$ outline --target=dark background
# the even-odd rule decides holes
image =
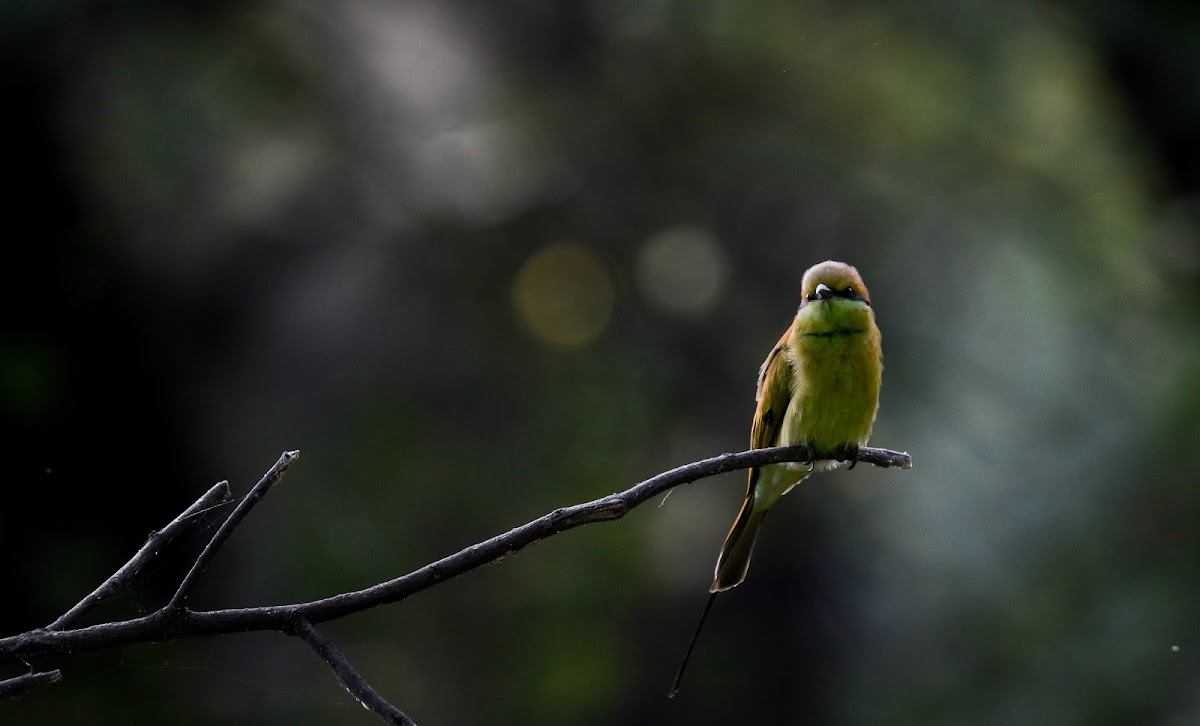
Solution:
[[[703,602],[716,553],[743,493],[743,473],[699,482],[616,523],[576,530],[405,601],[330,624],[326,630],[379,691],[423,724],[899,723],[1189,723],[1200,720],[1200,470],[1193,451],[1200,440],[1200,163],[1200,14],[1192,4],[733,1],[181,3],[24,1],[0,9],[5,75],[6,228],[0,378],[4,439],[0,629],[6,635],[49,623],[122,564],[145,539],[221,478],[243,494],[286,448],[303,457],[232,538],[191,601],[205,609],[301,601],[384,581],[558,507],[608,494],[678,464],[747,446],[756,368],[794,314],[803,269],[828,257],[855,263],[871,288],[885,345],[884,393],[872,443],[913,453],[912,472],[859,468],[810,480],[781,503],[765,528],[747,584],[718,601],[680,697],[663,698]],[[65,672],[62,683],[0,705],[0,723],[373,723],[300,641],[267,632],[147,645],[35,662]],[[130,589],[88,619],[133,617],[163,604],[217,519],[174,544]]]

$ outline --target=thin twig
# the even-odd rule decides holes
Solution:
[[[61,670],[55,670],[30,673],[0,681],[0,698],[16,698],[35,688],[57,682],[62,679]]]
[[[674,487],[725,472],[773,463],[808,461],[814,454],[801,447],[782,447],[725,454],[685,465],[658,475],[624,491],[581,504],[555,510],[531,522],[474,545],[396,579],[361,590],[303,603],[223,610],[170,612],[165,608],[140,618],[60,631],[38,629],[0,639],[0,661],[72,651],[96,650],[134,643],[263,630],[287,630],[289,618],[303,617],[314,623],[324,622],[402,599],[517,551],[534,542],[585,524],[618,519],[648,499]],[[859,450],[858,461],[882,467],[911,468],[913,459],[906,453],[865,447]],[[836,459],[847,455],[843,452],[816,452],[817,459]]]
[[[201,576],[232,532],[251,510],[274,485],[281,481],[287,470],[299,455],[298,451],[284,451],[279,459],[238,505],[218,529],[194,563],[165,609],[169,612],[179,611]]]
[[[369,685],[363,676],[354,668],[340,651],[309,621],[301,616],[291,620],[291,630],[302,639],[330,666],[345,689],[362,705],[378,715],[387,723],[402,726],[415,726],[414,722],[405,714],[385,699]]]
[[[97,604],[120,590],[136,575],[143,565],[195,521],[198,516],[230,498],[229,481],[222,481],[215,485],[183,512],[162,529],[152,533],[143,545],[131,559],[91,593],[48,626],[47,630],[62,630],[88,612]]]

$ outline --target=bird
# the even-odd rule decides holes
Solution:
[[[809,461],[772,464],[749,469],[746,498],[720,550],[707,602],[670,693],[671,698],[678,692],[686,665],[716,596],[744,582],[754,545],[765,516],[785,493],[809,476],[856,463],[858,448],[867,444],[878,410],[883,368],[881,338],[868,291],[857,269],[845,263],[827,259],[807,269],[801,280],[802,299],[792,323],[769,353],[759,371],[751,438],[751,449],[781,446],[804,446],[810,453]],[[816,459],[817,453],[847,452],[848,460]]]

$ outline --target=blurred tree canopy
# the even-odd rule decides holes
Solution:
[[[664,700],[745,481],[733,475],[690,486],[618,523],[575,531],[401,603],[331,624],[330,634],[378,690],[421,723],[1189,723],[1200,719],[1200,487],[1191,449],[1200,438],[1200,94],[1200,11],[1188,4],[735,1],[234,3],[19,2],[0,8],[9,110],[0,123],[11,161],[0,375],[8,504],[0,509],[5,635],[49,623],[120,565],[147,536],[223,477],[243,493],[285,448],[304,457],[239,531],[192,600],[200,608],[300,601],[385,580],[565,504],[592,499],[687,461],[747,446],[755,370],[796,309],[803,269],[828,257],[856,264],[870,287],[885,341],[884,396],[872,443],[913,453],[912,472],[859,469],[813,478],[775,509],[746,584],[719,600],[679,698]],[[303,644],[271,633],[133,647],[36,664],[64,669],[64,682],[0,705],[1,723],[372,723]],[[173,589],[206,531],[175,544],[141,582],[97,615],[122,619],[159,606]]]

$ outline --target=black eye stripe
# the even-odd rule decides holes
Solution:
[[[870,303],[860,294],[859,294],[853,286],[849,286],[839,290],[831,290],[832,294],[837,297],[864,302],[869,305]],[[803,301],[806,303],[812,302],[818,299],[818,295],[815,292],[806,294]],[[826,289],[830,286],[825,285]]]

